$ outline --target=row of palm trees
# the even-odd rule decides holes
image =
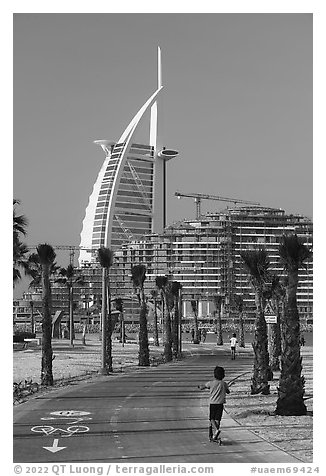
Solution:
[[[296,234],[283,235],[279,248],[280,259],[287,276],[282,281],[280,277],[271,273],[269,268],[270,264],[269,258],[265,249],[251,250],[240,253],[250,277],[250,281],[255,292],[256,318],[255,323],[255,332],[253,344],[254,356],[254,362],[253,375],[251,381],[251,394],[270,394],[269,382],[272,378],[272,371],[281,369],[278,391],[278,396],[275,413],[281,415],[305,415],[307,411],[304,401],[304,378],[302,374],[302,358],[300,354],[300,324],[297,303],[297,294],[299,270],[312,255],[311,251]],[[277,324],[273,325],[270,340],[270,350],[268,346],[267,324],[264,315],[264,310],[267,300],[272,300],[278,316]],[[271,360],[269,354],[269,349],[271,353]]]
[[[52,296],[50,278],[51,274],[57,277],[53,281],[63,284],[67,287],[69,299],[70,342],[73,346],[74,332],[73,309],[73,290],[75,284],[84,285],[83,278],[71,264],[66,268],[59,268],[55,262],[56,254],[52,246],[46,243],[37,246],[36,252],[27,256],[28,248],[20,241],[22,236],[26,235],[27,220],[22,216],[17,216],[14,208],[14,285],[21,277],[19,267],[23,268],[26,274],[32,279],[30,286],[36,288],[42,287],[42,346],[41,381],[43,385],[53,385],[52,359],[53,361],[52,340]],[[152,291],[152,298],[157,299],[161,293],[165,326],[164,359],[169,362],[180,354],[181,349],[178,337],[180,283],[175,281],[171,283],[166,276],[158,276],[156,280],[157,289]],[[111,309],[111,301],[109,277],[109,270],[113,263],[113,252],[109,248],[101,247],[98,251],[98,260],[102,268],[102,308],[101,312],[102,332],[102,347],[101,374],[107,374],[113,371],[112,346],[112,334],[116,323],[112,320]],[[144,282],[146,278],[146,267],[142,264],[131,267],[131,278],[140,306],[139,331],[139,366],[150,366],[147,324],[147,316],[148,310],[144,290]],[[122,298],[116,298],[116,307],[123,317]],[[155,321],[154,343],[158,346],[157,315]],[[171,313],[174,308],[174,315],[171,319]],[[19,251],[23,251],[18,260]],[[14,206],[20,202],[14,201]],[[154,302],[156,314],[156,302]]]
[[[272,378],[273,371],[281,369],[278,391],[276,413],[282,415],[301,415],[306,413],[306,407],[304,403],[304,379],[301,374],[302,370],[302,359],[300,353],[300,325],[296,298],[297,292],[299,270],[311,256],[311,252],[295,233],[283,237],[279,249],[280,258],[286,272],[286,278],[282,281],[280,277],[271,273],[269,258],[265,249],[242,251],[241,256],[248,271],[251,283],[255,293],[256,316],[253,346],[254,354],[254,363],[251,387],[251,394],[270,394],[269,382]],[[42,302],[43,312],[42,329],[43,333],[41,375],[42,385],[53,385],[51,333],[51,294],[50,275],[55,269],[55,253],[52,247],[46,243],[38,245],[36,253],[27,257],[28,249],[20,239],[26,235],[27,219],[23,216],[17,216],[14,207],[14,285],[21,277],[20,268],[32,277],[35,284],[42,283]],[[169,361],[181,354],[181,342],[179,329],[180,299],[181,283],[172,281],[166,276],[157,276],[156,281],[156,289],[151,292],[154,303],[154,343],[158,345],[156,306],[156,300],[161,297],[164,326],[164,360]],[[98,259],[102,269],[102,374],[113,372],[112,359],[112,334],[114,327],[111,317],[111,302],[109,278],[109,270],[113,263],[113,252],[108,248],[101,247],[98,251]],[[148,309],[144,291],[144,284],[146,277],[146,267],[142,264],[131,267],[131,278],[139,303],[140,312],[139,321],[139,366],[150,366],[147,324]],[[58,279],[67,286],[69,293],[70,311],[72,314],[73,290],[74,283],[82,283],[82,278],[76,275],[73,266],[60,270],[61,275]],[[272,300],[278,315],[277,324],[272,325],[270,339],[268,339],[264,310],[267,300]],[[239,313],[239,344],[244,347],[243,318],[243,296],[235,296],[234,301]],[[216,332],[218,345],[223,344],[221,314],[222,296],[216,295],[214,299],[218,315]],[[198,302],[194,299],[191,303],[194,312],[195,342],[199,343],[198,313]],[[70,325],[70,339],[73,339],[73,320],[71,314]],[[14,199],[14,206],[20,202]],[[122,301],[119,305],[122,314]]]

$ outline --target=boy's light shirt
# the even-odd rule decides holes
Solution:
[[[230,339],[231,347],[236,347],[237,341],[238,340],[234,337],[233,337]]]
[[[209,402],[211,404],[221,404],[225,403],[226,399],[226,394],[231,392],[230,391],[228,385],[224,380],[219,380],[215,379],[206,383],[205,386],[206,388],[210,389],[210,393]]]

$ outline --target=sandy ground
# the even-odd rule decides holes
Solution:
[[[226,410],[234,419],[257,434],[296,457],[303,462],[313,462],[313,427],[312,408],[313,402],[312,347],[302,347],[303,365],[303,374],[305,378],[307,415],[298,417],[284,417],[273,415],[276,406],[278,381],[279,373],[274,373],[274,378],[271,383],[271,394],[267,396],[258,395],[250,396],[250,386],[251,372],[241,376],[232,387],[232,392],[228,399]],[[77,334],[74,349],[69,345],[69,341],[58,339],[53,340],[53,348],[55,357],[53,363],[53,373],[55,381],[55,388],[68,384],[72,381],[96,378],[101,366],[101,343],[97,335],[87,335],[86,346],[81,346],[81,337]],[[21,344],[15,344],[13,356],[13,382],[18,382],[31,379],[35,382],[40,382],[41,349],[31,345],[23,350]],[[125,372],[138,365],[138,343],[130,341],[123,346],[117,341],[113,339],[113,367],[115,372]],[[157,365],[161,359],[162,346],[157,347],[150,345],[150,353],[153,365]],[[250,345],[248,343],[244,352],[251,353]],[[40,391],[52,391],[50,389]]]
[[[305,462],[313,462],[313,374],[312,347],[302,347],[303,367],[303,374],[305,378],[305,402],[308,412],[306,416],[280,416],[272,414],[276,410],[277,393],[277,389],[279,377],[279,372],[274,372],[273,381],[270,382],[271,390],[271,394],[266,396],[260,395],[250,395],[250,388],[251,372],[237,379],[236,384],[231,387],[232,392],[228,398],[227,405],[227,412],[238,422],[242,425],[248,428],[265,439]]]

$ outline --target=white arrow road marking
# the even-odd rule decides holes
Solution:
[[[51,447],[42,447],[45,449],[53,453],[55,453],[62,450],[63,449],[67,448],[65,447],[58,447],[58,445],[59,439],[54,439],[53,444],[53,446]]]

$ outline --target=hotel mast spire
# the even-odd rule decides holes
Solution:
[[[158,102],[157,99],[151,108],[150,125],[150,145],[154,146],[155,151],[161,150],[162,146],[159,135],[158,112]],[[157,89],[162,88],[162,71],[161,54],[161,50],[158,45],[157,68]]]

